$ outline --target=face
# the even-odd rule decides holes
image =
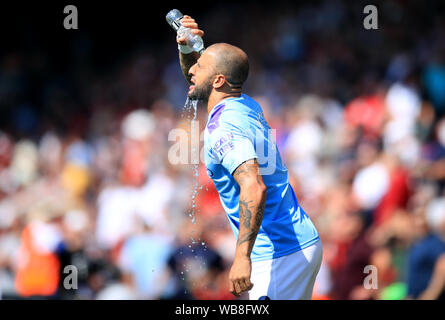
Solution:
[[[213,57],[205,52],[204,52],[194,65],[189,69],[189,74],[192,75],[191,80],[192,84],[189,89],[188,96],[192,99],[208,101],[209,97],[212,90],[212,81],[214,74],[212,66],[212,61]]]

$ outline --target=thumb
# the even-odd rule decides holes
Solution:
[[[179,37],[177,37],[177,43],[183,45],[187,45],[186,38],[183,36]]]

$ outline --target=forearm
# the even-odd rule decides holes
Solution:
[[[250,188],[242,188],[240,193],[239,210],[239,234],[236,246],[236,256],[243,256],[250,257],[250,255],[263,219],[265,207],[266,195],[266,191],[265,187],[257,186]]]
[[[234,171],[233,176],[240,188],[239,207],[239,233],[236,246],[235,258],[229,276],[230,291],[237,296],[242,292],[250,290],[253,285],[250,280],[251,272],[252,269],[250,256],[259,230],[264,216],[266,197],[266,187],[260,173],[260,168],[257,159],[252,159],[244,162]]]
[[[185,78],[190,85],[191,83],[191,75],[188,74],[190,68],[195,64],[199,57],[200,56],[198,52],[193,51],[192,53],[186,54],[179,52],[179,59],[182,72]]]

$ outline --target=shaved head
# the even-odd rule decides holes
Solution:
[[[191,76],[190,80],[191,84],[188,94],[189,98],[205,101],[208,101],[214,91],[216,97],[220,94],[226,95],[228,94],[239,94],[243,85],[247,78],[249,70],[249,64],[247,55],[244,51],[237,47],[226,43],[218,43],[210,46],[203,52],[194,65],[190,68],[188,72]]]
[[[219,43],[209,46],[205,51],[205,53],[213,56],[215,64],[214,65],[215,72],[223,74],[231,86],[241,87],[246,80],[248,75],[249,69],[249,64],[247,54],[241,49],[235,46],[225,43]]]

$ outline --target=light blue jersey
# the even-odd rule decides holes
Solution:
[[[260,166],[264,183],[267,188],[267,196],[263,220],[254,245],[251,256],[251,261],[258,261],[281,257],[303,249],[315,243],[319,238],[318,233],[308,216],[299,205],[293,190],[288,180],[288,172],[282,161],[276,145],[273,132],[265,120],[262,110],[258,103],[243,93],[240,98],[231,98],[223,100],[211,110],[205,131],[204,142],[205,161],[208,175],[212,179],[219,194],[222,205],[226,212],[234,234],[238,239],[239,227],[239,201],[240,189],[232,174],[239,165],[250,159],[257,158]]]

